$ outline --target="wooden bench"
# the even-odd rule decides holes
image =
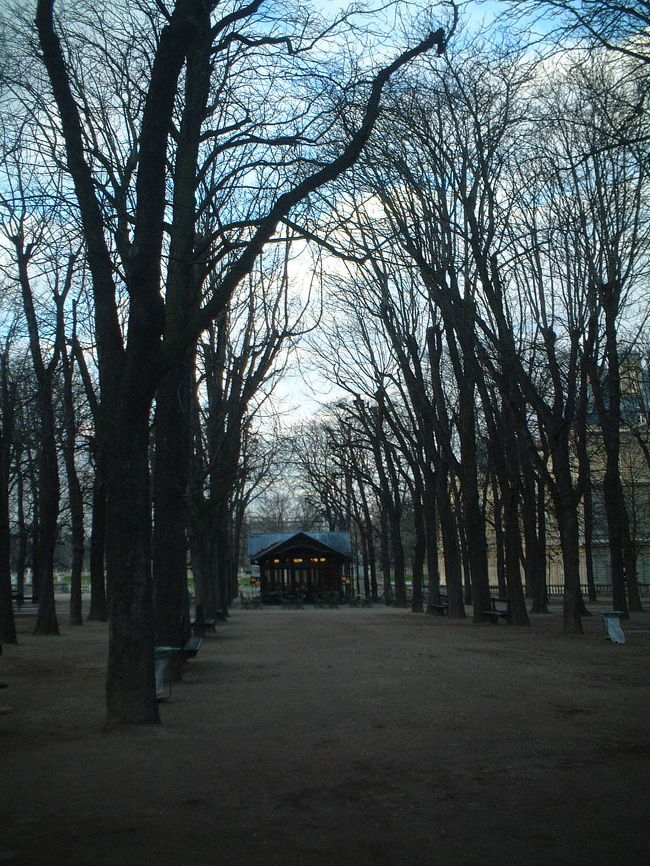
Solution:
[[[428,604],[428,608],[436,611],[438,615],[444,616],[448,614],[448,597],[447,593],[439,592],[439,602],[437,603],[432,602]]]
[[[497,624],[500,618],[505,619],[509,624],[511,620],[511,615],[510,602],[505,599],[490,597],[491,610],[483,611],[483,614],[492,618]]]

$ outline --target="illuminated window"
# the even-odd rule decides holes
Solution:
[[[298,564],[303,562],[303,558],[294,558],[292,562]]]

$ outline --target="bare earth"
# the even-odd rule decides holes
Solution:
[[[585,864],[589,866],[650,863],[649,779],[650,757],[650,613],[636,614],[625,624],[626,646],[605,641],[598,615],[585,621],[585,637],[562,636],[560,613],[535,617],[532,629],[455,622],[379,607],[355,610],[238,610],[206,640],[162,710],[162,725],[108,733],[102,729],[106,625],[65,626],[61,638],[32,637],[33,618],[19,618],[20,646],[3,646],[0,679],[11,685],[0,693],[0,707],[12,707],[0,717],[0,864],[14,866],[155,866],[201,864],[212,866],[388,864]]]

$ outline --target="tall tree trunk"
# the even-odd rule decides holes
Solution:
[[[38,578],[38,610],[33,634],[46,635],[58,635],[59,631],[54,598],[54,556],[57,538],[60,493],[56,444],[54,436],[54,421],[51,401],[45,401],[49,404],[41,410],[45,415],[42,432],[38,462],[39,505],[38,528],[38,541],[34,555]]]
[[[9,512],[8,477],[5,472],[4,466],[0,466],[0,643],[16,644],[17,640],[13,610],[10,559],[10,535]]]
[[[7,480],[5,476],[4,467],[0,467],[0,643],[16,644],[17,640],[13,610],[10,561],[10,536],[8,490]]]
[[[31,517],[29,535],[31,542],[28,549],[28,561],[31,566],[31,580],[32,584],[31,597],[32,603],[38,603],[39,585],[40,587],[39,574],[39,564],[37,556],[37,552],[40,532],[39,525],[39,516],[40,512],[39,501],[38,472],[36,466],[36,460],[32,459],[30,454],[29,467],[29,474],[31,501]]]
[[[555,483],[553,494],[556,516],[560,535],[564,575],[563,621],[565,632],[583,634],[581,615],[584,609],[584,604],[580,587],[580,558],[579,525],[576,495],[573,489],[569,465],[568,443],[564,442],[565,448],[561,454],[559,448],[553,456]]]
[[[28,545],[29,541],[24,508],[24,479],[21,465],[20,454],[16,454],[16,463],[18,467],[16,485],[16,503],[17,539],[16,576],[16,585],[18,597],[22,600],[24,600]]]
[[[187,565],[188,487],[190,471],[194,377],[194,346],[180,356],[159,384],[156,393],[155,433],[153,570],[156,626],[156,640],[160,645],[181,646],[189,634],[190,625],[185,616],[185,605],[187,594]],[[207,3],[195,11],[198,26],[188,49],[184,91],[185,101],[179,129],[174,170],[174,191],[170,251],[166,291],[167,300],[165,330],[167,338],[173,340],[183,329],[194,311],[198,294],[197,274],[200,270],[196,255],[196,195],[198,154],[210,85],[211,55],[210,9]],[[180,661],[176,656],[175,675],[180,677]]]
[[[0,357],[0,403],[2,415],[0,433],[0,642],[16,644],[17,640],[12,601],[11,570],[11,538],[9,512],[9,486],[11,455],[11,446],[14,428],[14,409],[15,389],[9,384],[8,353],[4,351]]]
[[[518,516],[518,498],[517,491],[514,485],[503,491],[504,515],[505,569],[507,588],[507,597],[510,603],[512,621],[513,625],[524,626],[530,625],[527,611],[520,569],[521,557],[521,537]]]
[[[185,606],[187,575],[187,529],[188,513],[187,506],[191,427],[190,407],[191,403],[190,388],[191,375],[187,364],[176,364],[167,374],[159,386],[156,395],[156,408],[154,424],[155,450],[153,480],[154,529],[152,561],[154,580],[155,618],[155,640],[158,645],[181,647],[189,635],[190,626],[185,617]]]
[[[393,602],[393,597],[391,577],[391,563],[389,533],[389,519],[386,511],[383,507],[380,512],[380,554],[383,582],[384,601],[387,606]]]
[[[489,587],[487,548],[485,525],[480,505],[476,447],[474,392],[470,384],[466,382],[462,389],[460,403],[459,435],[461,444],[461,463],[460,474],[464,532],[466,537],[469,568],[469,577],[471,581],[472,593],[473,619],[478,622],[486,619],[485,611],[489,609],[490,592]]]
[[[443,548],[443,555],[445,570],[445,582],[448,599],[448,612],[450,617],[465,618],[465,604],[462,574],[462,560],[459,542],[458,529],[451,505],[450,494],[448,487],[448,473],[445,462],[441,461],[437,479],[437,500]]]
[[[366,598],[371,598],[375,601],[378,600],[378,592],[376,566],[376,553],[374,531],[374,527],[372,522],[368,500],[365,490],[361,482],[359,486],[361,504],[363,517],[363,532],[365,548],[367,552],[368,567],[369,575],[368,574],[369,585],[366,589]],[[364,585],[365,583],[365,571],[364,573]]]
[[[110,428],[104,427],[102,466],[105,470],[106,490],[106,557],[109,603],[109,651],[107,675],[107,722],[110,727],[125,723],[154,723],[159,721],[154,675],[154,625],[151,568],[151,499],[148,454],[150,401],[139,399],[137,394],[122,401],[122,406],[111,406]],[[103,410],[102,425],[108,424]]]
[[[438,527],[436,500],[436,474],[430,471],[425,473],[425,481],[423,495],[423,505],[426,539],[426,558],[428,578],[427,595],[427,613],[432,614],[438,612],[430,605],[439,603],[440,579],[438,537],[437,525]]]
[[[597,602],[597,594],[594,576],[593,547],[594,516],[591,472],[588,464],[585,468],[585,486],[583,498],[584,534],[584,545],[585,567],[588,597],[591,602]]]
[[[83,496],[76,467],[76,447],[77,437],[73,388],[73,357],[68,355],[67,342],[65,338],[65,328],[63,304],[71,284],[76,257],[71,257],[66,280],[66,288],[63,294],[57,297],[57,318],[63,379],[63,410],[64,424],[62,449],[68,487],[68,498],[71,522],[72,556],[70,579],[70,596],[69,625],[82,625],[82,579],[85,541]],[[77,341],[73,330],[72,344]]]
[[[499,594],[503,598],[507,597],[507,585],[506,576],[505,553],[504,525],[503,516],[504,512],[502,495],[495,480],[493,486],[493,503],[494,525],[495,548],[496,558],[497,582]]]
[[[106,505],[106,487],[98,468],[96,468],[93,484],[93,489],[90,546],[90,605],[87,620],[105,622],[108,617],[106,591],[105,568]]]
[[[401,512],[397,509],[393,508],[389,514],[390,536],[393,561],[395,588],[395,604],[400,607],[407,606],[406,588],[405,579],[405,560],[401,529]]]
[[[35,546],[34,557],[35,570],[38,576],[38,611],[33,633],[46,635],[59,633],[54,596],[54,554],[57,538],[60,490],[52,393],[52,379],[57,360],[57,345],[53,357],[46,367],[41,349],[38,323],[30,279],[29,268],[31,245],[27,245],[21,229],[13,239],[16,251],[19,279],[28,334],[30,351],[36,382],[40,441],[37,461],[38,487],[38,540]]]
[[[522,479],[523,483],[520,499],[520,509],[525,545],[525,559],[524,566],[528,575],[527,583],[530,587],[531,613],[548,613],[546,579],[546,557],[545,542],[543,538],[543,527],[538,520],[538,513],[537,490],[534,473],[526,455],[522,455]],[[543,508],[541,519],[545,521],[545,502]],[[539,483],[543,491],[543,483],[540,478]]]
[[[418,494],[418,499],[414,503],[414,517],[415,539],[412,562],[413,580],[413,584],[411,608],[412,612],[423,612],[423,588],[424,566],[426,551],[426,532],[421,494]]]
[[[84,537],[83,496],[75,465],[68,467],[68,483],[69,503],[71,515],[72,556],[70,576],[70,602],[69,625],[81,625],[83,621],[82,616],[82,581],[84,557]]]

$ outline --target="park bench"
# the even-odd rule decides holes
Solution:
[[[164,700],[165,682],[165,675],[170,661],[173,656],[179,654],[183,660],[187,660],[196,656],[203,642],[203,638],[199,637],[189,637],[181,647],[167,646],[154,646],[154,652],[156,695],[158,700]],[[171,699],[172,687],[171,681],[167,681],[169,699]]]
[[[446,615],[448,612],[448,597],[447,593],[442,593],[442,591],[439,595],[439,602],[437,603],[432,602],[427,606],[431,609],[436,611],[440,615]]]
[[[164,646],[155,646],[154,651],[155,675],[156,697],[158,701],[164,700],[165,675],[170,660],[172,656],[180,651],[178,647]],[[172,684],[168,681],[168,697],[171,698]]]
[[[492,617],[493,621],[498,623],[499,619],[501,618],[505,619],[509,624],[511,620],[511,613],[510,602],[505,599],[490,597],[490,610],[483,611],[484,615]]]
[[[193,636],[195,637],[189,637],[181,648],[181,653],[184,659],[191,658],[196,656],[203,642],[203,637]]]
[[[194,633],[200,635],[207,631],[215,632],[217,619],[221,617],[217,617],[213,618],[205,618],[201,619],[197,618],[191,620],[191,627]]]
[[[300,595],[290,593],[286,593],[288,594],[284,594],[282,604],[283,608],[288,609],[300,609],[304,608],[304,598]]]
[[[603,627],[607,634],[608,639],[615,643],[625,644],[626,640],[620,622],[621,611],[611,610],[601,610],[600,615],[602,619]]]
[[[35,615],[38,610],[38,604],[31,600],[30,596],[26,601],[25,596],[14,591],[12,591],[12,604],[16,614],[29,615]]]
[[[240,593],[240,606],[245,609],[260,609],[262,605],[262,601],[261,596],[257,595],[253,596],[246,596],[242,593]]]
[[[338,592],[323,591],[314,598],[314,607],[334,609],[339,607],[339,603]]]

